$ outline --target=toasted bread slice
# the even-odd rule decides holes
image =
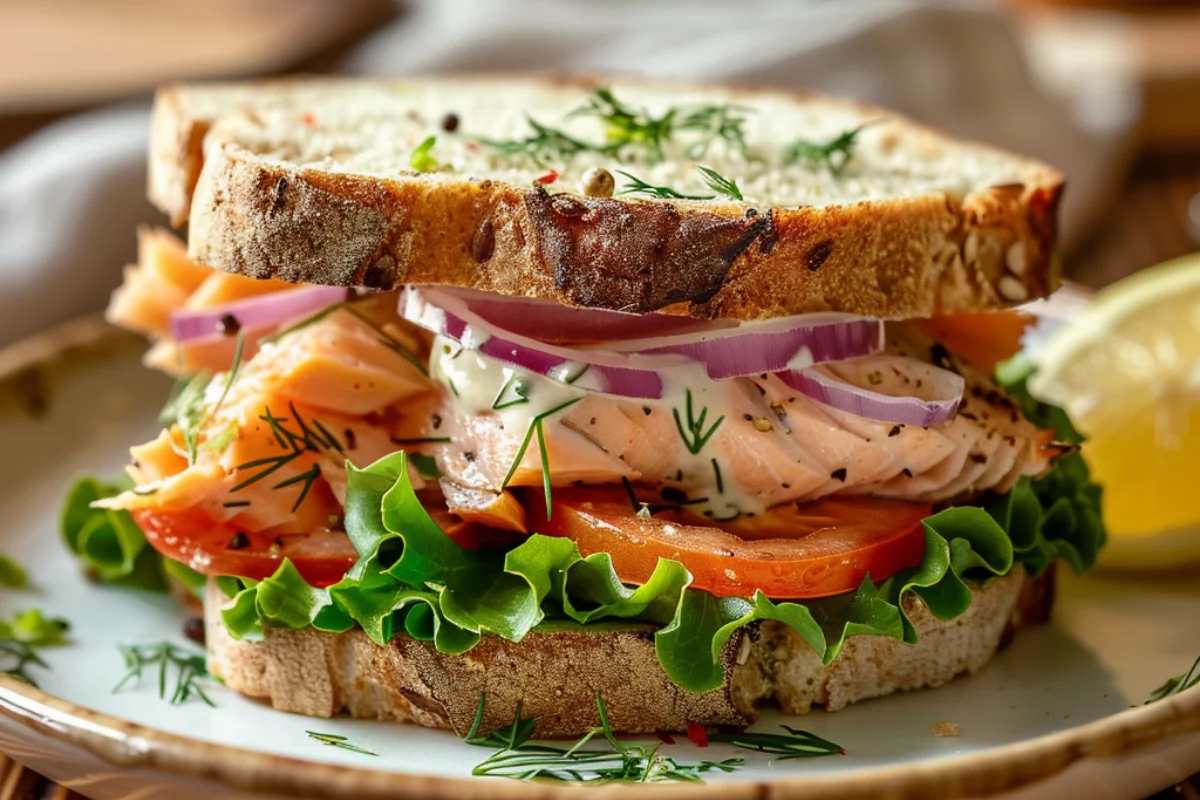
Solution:
[[[582,306],[646,313],[663,309],[700,318],[760,319],[822,309],[892,319],[999,308],[1045,295],[1057,285],[1054,249],[1062,176],[1046,165],[980,145],[955,141],[885,110],[824,97],[755,90],[699,89],[619,82],[612,89],[627,107],[682,119],[697,109],[733,106],[741,117],[748,158],[720,136],[679,129],[663,142],[660,162],[646,146],[630,145],[618,156],[593,151],[503,154],[491,142],[529,138],[534,120],[592,146],[606,142],[603,120],[570,112],[588,103],[595,80],[477,79],[337,80],[165,87],[158,93],[151,146],[150,195],[178,223],[190,219],[189,252],[202,263],[254,277],[385,288],[407,283],[449,284]],[[790,158],[796,140],[825,144],[864,125],[845,169],[808,155]],[[714,199],[658,199],[619,193],[632,180],[619,171],[690,196],[716,195]],[[618,191],[614,197],[583,193],[584,176],[595,167],[611,171]],[[736,183],[743,200],[714,192],[696,166],[706,166]],[[432,134],[435,172],[417,172],[409,163],[414,148]]]
[[[797,634],[776,622],[746,627],[733,638],[723,651],[726,685],[710,692],[692,695],[671,683],[656,659],[651,628],[624,624],[541,628],[516,644],[491,635],[466,654],[455,656],[438,653],[431,644],[401,635],[382,648],[358,630],[340,634],[272,628],[262,642],[233,641],[218,615],[225,598],[211,581],[209,585],[206,626],[210,671],[232,689],[270,702],[277,709],[323,718],[340,713],[450,729],[462,736],[471,726],[481,693],[488,699],[484,731],[509,724],[518,701],[525,715],[537,718],[539,736],[574,737],[598,724],[595,697],[603,696],[614,730],[631,733],[684,730],[690,721],[710,725],[746,725],[754,720],[758,706],[777,703],[787,713],[807,713],[815,704],[836,711],[853,702],[899,691],[944,685],[956,676],[983,668],[1015,627],[1045,620],[1052,600],[1051,574],[1031,581],[1021,569],[974,591],[969,611],[952,621],[938,621],[921,602],[909,598],[908,611],[920,637],[915,645],[877,636],[852,636],[832,664],[823,667],[819,657]]]

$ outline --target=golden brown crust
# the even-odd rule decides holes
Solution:
[[[837,659],[827,667],[791,629],[773,623],[751,626],[736,634],[724,650],[725,686],[704,694],[691,694],[672,684],[658,663],[651,629],[637,626],[533,633],[517,644],[490,635],[466,655],[439,654],[432,644],[401,636],[381,648],[357,630],[341,634],[272,629],[260,644],[230,639],[216,611],[224,598],[211,582],[206,607],[210,670],[234,690],[270,701],[276,709],[325,718],[338,713],[451,729],[461,736],[470,728],[481,693],[488,699],[485,731],[509,724],[518,700],[525,715],[536,717],[541,736],[577,736],[597,724],[595,696],[603,696],[614,730],[635,733],[684,730],[690,721],[710,725],[744,725],[752,721],[760,704],[778,704],[788,713],[807,713],[815,703],[835,711],[853,702],[898,691],[945,684],[959,674],[977,671],[992,658],[1008,630],[1038,616],[1020,597],[1027,582],[1020,571],[974,591],[973,605],[962,617],[942,623],[912,597],[907,610],[918,631],[918,644],[910,645],[885,637],[861,636],[850,639]]]
[[[765,318],[825,309],[892,319],[1005,307],[1048,294],[1057,284],[1053,256],[1062,177],[1050,168],[1017,159],[1028,182],[987,187],[958,199],[944,192],[836,205],[747,209],[743,206],[555,194],[494,180],[403,174],[390,178],[301,166],[259,155],[239,141],[249,120],[236,118],[213,127],[192,198],[188,191],[206,127],[184,112],[171,88],[160,91],[152,153],[152,198],[178,221],[190,206],[190,252],[197,260],[232,272],[295,281],[388,288],[405,283],[441,283],[591,307],[646,312],[663,309],[702,318]],[[911,138],[936,140],[936,134],[889,115]]]

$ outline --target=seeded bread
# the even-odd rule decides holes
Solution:
[[[150,195],[178,224],[190,220],[189,250],[201,263],[255,277],[386,289],[404,283],[450,284],[607,309],[755,319],[826,309],[891,319],[1004,307],[1045,295],[1057,285],[1054,250],[1062,176],[1044,164],[943,136],[885,110],[819,96],[754,90],[698,89],[621,82],[613,87],[618,99],[655,113],[730,102],[744,107],[748,161],[719,138],[698,154],[698,133],[676,133],[664,146],[665,160],[652,164],[638,147],[627,148],[625,160],[589,152],[540,159],[498,154],[484,140],[521,140],[532,131],[528,117],[590,143],[605,141],[602,121],[568,113],[586,102],[595,80],[496,79],[320,80],[257,84],[169,86],[158,92],[151,141]],[[614,174],[618,191],[629,182],[618,170],[689,195],[712,194],[694,167],[701,163],[736,181],[745,199],[672,200],[584,195],[580,187],[588,170],[601,166]],[[854,157],[841,173],[804,159],[787,164],[786,153],[797,138],[823,143],[862,124]],[[431,134],[439,138],[429,154],[442,166],[436,173],[415,172],[408,161],[415,146]]]
[[[1030,581],[1021,570],[975,591],[967,613],[949,622],[938,621],[920,602],[910,599],[909,611],[920,638],[915,646],[879,636],[850,637],[838,658],[827,667],[798,635],[780,624],[766,623],[743,629],[722,651],[727,684],[706,694],[689,694],[670,682],[656,659],[651,628],[626,625],[569,627],[530,634],[518,645],[490,635],[464,656],[440,655],[431,645],[402,635],[380,648],[358,630],[340,634],[274,629],[259,643],[232,640],[220,620],[218,610],[225,598],[211,581],[208,592],[206,628],[210,671],[232,689],[270,702],[276,709],[323,718],[341,713],[454,730],[460,736],[470,728],[481,692],[488,698],[485,731],[508,724],[519,700],[525,714],[537,717],[541,736],[576,736],[597,724],[595,696],[604,697],[614,729],[631,733],[684,730],[688,721],[711,725],[745,725],[753,721],[758,707],[771,703],[792,714],[808,713],[815,705],[834,712],[853,702],[899,691],[944,685],[956,676],[981,670],[1015,628],[1046,620],[1052,599],[1051,574]]]

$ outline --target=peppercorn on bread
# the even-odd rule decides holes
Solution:
[[[175,86],[160,90],[154,111],[150,195],[177,223],[190,220],[189,252],[203,264],[254,277],[385,289],[408,283],[447,284],[582,306],[644,313],[664,309],[701,318],[761,319],[824,309],[894,319],[1004,307],[1045,295],[1057,286],[1053,247],[1062,176],[1042,163],[943,136],[888,111],[816,95],[617,83],[608,95],[616,107],[592,94],[601,83],[583,79],[414,79],[280,82],[223,86]],[[606,136],[610,119],[640,107],[661,129],[619,147]],[[432,134],[436,141],[417,156],[417,148]]]

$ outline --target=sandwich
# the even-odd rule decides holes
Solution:
[[[203,613],[209,670],[230,688],[301,715],[380,718],[457,731],[504,726],[521,707],[545,736],[574,736],[596,726],[600,696],[612,731],[646,732],[749,723],[766,704],[796,714],[946,682],[982,668],[1019,627],[1048,619],[1056,561],[1087,570],[1104,540],[1099,501],[1066,414],[1028,396],[1020,339],[1031,318],[1020,308],[1057,288],[1055,237],[1062,176],[1042,163],[948,137],[881,109],[815,95],[598,80],[498,79],[321,80],[165,87],[156,96],[150,149],[149,196],[187,236],[144,229],[139,258],[110,302],[109,320],[153,338],[146,364],[179,377],[154,440],[135,445],[121,482],[81,481],[68,498],[67,543],[107,581],[184,586]]]

